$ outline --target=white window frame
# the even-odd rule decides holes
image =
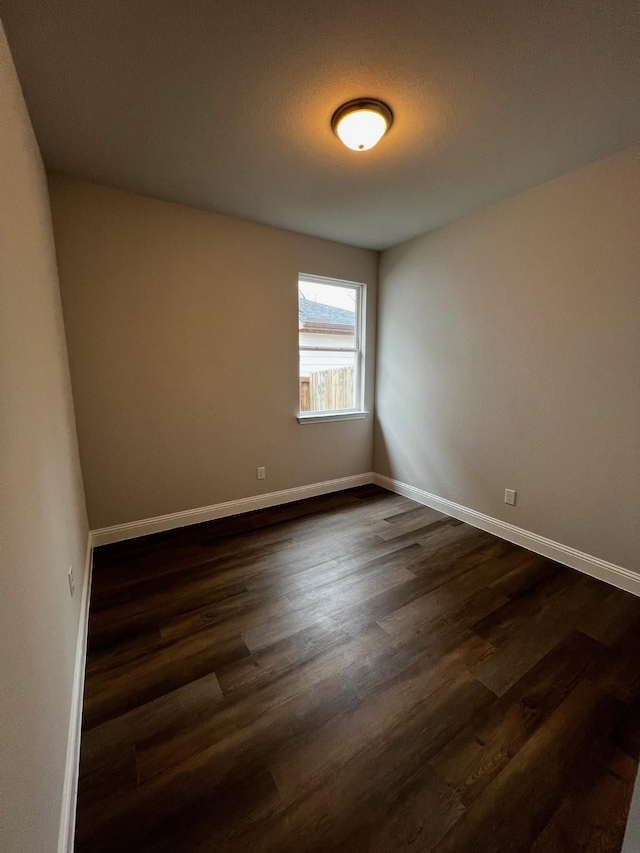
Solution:
[[[300,384],[300,353],[304,351],[349,352],[356,353],[355,401],[356,405],[350,409],[314,412],[298,412],[298,423],[317,423],[344,420],[349,420],[365,418],[369,413],[364,409],[365,391],[365,352],[366,330],[366,307],[367,285],[362,283],[303,273],[298,273],[298,297],[299,301],[299,286],[301,282],[309,282],[347,288],[356,291],[355,347],[301,346],[298,338],[298,399]]]

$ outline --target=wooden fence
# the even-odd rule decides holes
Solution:
[[[313,371],[309,377],[300,377],[300,411],[322,411],[354,408],[354,366],[347,366],[321,371]]]

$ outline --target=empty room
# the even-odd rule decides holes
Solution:
[[[243,1],[0,0],[0,852],[12,853],[640,853],[640,19],[636,0],[406,0]]]

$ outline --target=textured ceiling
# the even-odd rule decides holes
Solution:
[[[129,190],[366,247],[386,247],[636,142],[640,136],[640,45],[636,0],[331,0],[47,0],[0,0],[0,9],[47,168]],[[393,107],[396,122],[388,136],[373,151],[358,153],[343,148],[330,129],[330,116],[340,103],[359,96],[381,97]]]

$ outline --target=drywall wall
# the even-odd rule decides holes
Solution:
[[[3,31],[0,24],[0,581],[0,847],[3,853],[55,852],[58,840],[82,584],[88,535],[48,200],[46,179]],[[71,599],[66,575],[71,564],[74,568],[76,593]]]
[[[378,257],[375,253],[66,178],[51,177],[50,190],[81,455],[90,521],[93,529],[371,471],[374,419],[300,425],[296,418],[298,402],[297,353],[297,275],[302,272],[364,282],[368,285],[367,347],[372,353],[375,336],[375,289]],[[373,406],[374,358],[367,359],[366,407]],[[266,480],[256,481],[256,466],[266,466]]]
[[[629,812],[624,838],[622,853],[637,853],[640,848],[640,775],[637,776],[631,802]]]
[[[383,474],[621,566],[640,571],[640,485],[638,475],[640,444],[640,237],[638,206],[640,195],[640,147],[593,164],[486,209],[466,219],[389,250],[381,256],[374,471]],[[515,508],[503,504],[505,487],[519,492]]]

